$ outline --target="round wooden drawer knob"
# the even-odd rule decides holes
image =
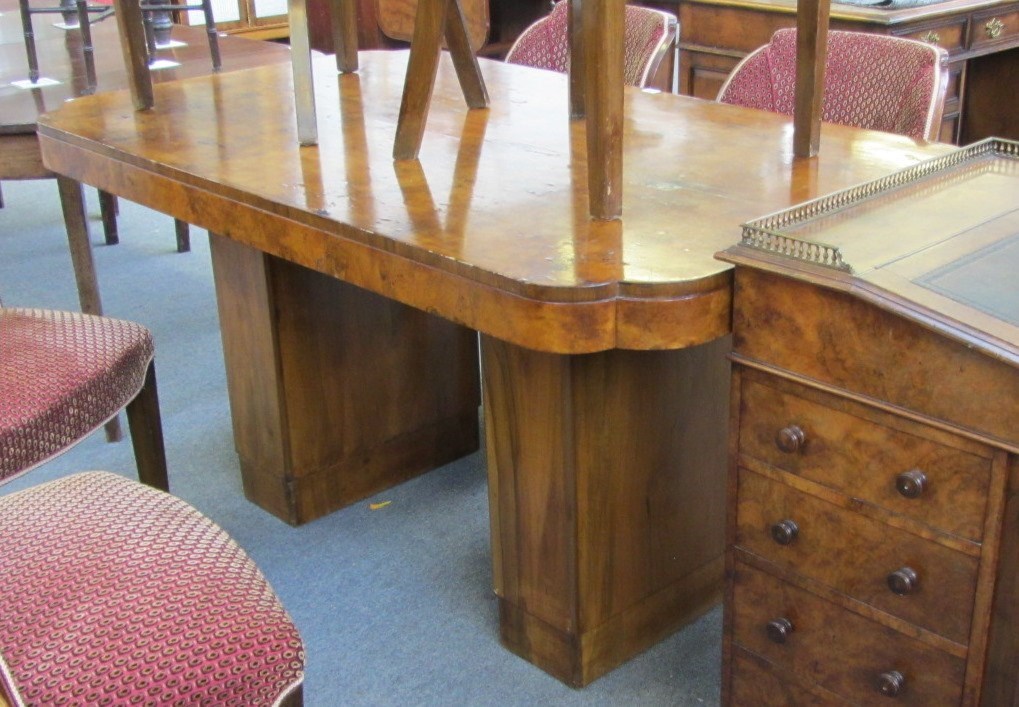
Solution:
[[[905,678],[900,672],[892,670],[883,673],[879,676],[878,685],[880,690],[883,695],[891,697],[895,697],[901,694],[905,687]]]
[[[927,478],[923,471],[916,469],[901,473],[897,476],[895,482],[898,493],[906,498],[913,499],[918,498],[924,493],[928,483]]]
[[[903,567],[889,574],[887,578],[887,582],[889,587],[895,594],[904,596],[912,593],[918,588],[918,575],[914,570],[908,567]]]
[[[788,545],[792,543],[798,535],[799,529],[797,523],[789,519],[777,522],[771,526],[771,534],[774,541],[781,545]]]
[[[796,453],[801,449],[805,442],[805,434],[799,426],[794,425],[790,425],[780,430],[776,436],[776,444],[781,451],[787,453]]]
[[[792,624],[787,618],[778,618],[769,622],[766,627],[767,634],[770,640],[777,644],[784,644],[792,633],[794,629]]]

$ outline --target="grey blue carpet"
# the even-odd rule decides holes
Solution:
[[[504,649],[498,639],[497,605],[491,587],[485,458],[482,451],[297,529],[288,526],[244,499],[232,437],[206,233],[193,228],[191,253],[175,253],[172,218],[121,201],[121,245],[103,246],[94,189],[87,189],[95,255],[106,314],[145,323],[155,334],[157,371],[172,490],[223,526],[256,560],[298,625],[309,655],[305,694],[308,707],[360,705],[717,705],[719,700],[720,613],[718,609],[582,690],[571,689]],[[8,305],[79,309],[55,181],[3,182],[5,206],[0,212],[0,298]],[[135,477],[130,441],[108,445],[100,432],[42,468],[3,488],[2,493],[81,470],[105,469]],[[370,510],[369,502],[390,501],[381,510]]]

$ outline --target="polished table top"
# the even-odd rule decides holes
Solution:
[[[80,31],[53,27],[61,19],[59,15],[34,15],[33,20],[41,77],[58,80],[59,84],[30,89],[19,88],[11,82],[28,79],[28,66],[17,0],[0,0],[0,135],[33,133],[39,114],[58,108],[66,101],[86,94],[87,90]],[[162,82],[211,73],[212,67],[204,27],[174,25],[171,39],[187,45],[157,50],[157,58],[178,62],[181,66],[153,71],[153,81]],[[110,17],[91,25],[97,76],[97,91],[121,90],[128,86],[115,16]],[[287,46],[221,35],[219,39],[223,60],[222,72],[270,63],[289,63],[290,53]]]
[[[156,109],[136,114],[127,92],[106,92],[71,102],[40,120],[40,140],[47,167],[274,254],[530,349],[578,354],[615,348],[643,349],[680,348],[722,336],[729,330],[730,267],[712,256],[739,238],[741,223],[828,192],[870,179],[951,148],[946,145],[924,145],[900,136],[825,125],[819,158],[794,161],[790,118],[669,94],[626,91],[623,220],[599,223],[588,219],[583,123],[567,121],[567,78],[559,74],[484,60],[480,63],[493,101],[490,110],[467,111],[448,56],[442,59],[420,160],[395,163],[391,156],[407,57],[407,52],[362,52],[360,73],[337,77],[332,57],[315,58],[320,145],[298,148],[290,66],[281,64],[155,86]]]

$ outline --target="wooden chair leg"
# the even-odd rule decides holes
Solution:
[[[209,44],[213,70],[218,72],[221,67],[221,59],[218,41],[218,32],[215,24],[211,0],[203,0],[201,4],[205,22],[207,37]]]
[[[406,76],[398,119],[393,155],[394,160],[417,159],[423,136],[439,60],[449,2],[454,0],[419,0],[417,7]]]
[[[119,235],[117,227],[117,206],[116,197],[108,192],[101,190],[99,192],[99,203],[106,245],[114,245],[119,243]]]
[[[125,66],[128,70],[133,103],[136,110],[143,110],[153,107],[154,99],[151,76],[148,64],[148,54],[142,15],[139,3],[135,0],[114,0],[115,9]]]
[[[190,243],[189,224],[185,221],[175,219],[175,228],[177,247],[177,252],[186,252],[190,251]]]
[[[313,72],[307,9],[307,0],[288,0],[288,22],[290,34],[291,57],[298,139],[300,145],[305,146],[318,144]]]
[[[164,443],[158,398],[154,362],[151,362],[147,371],[144,385],[138,395],[128,404],[126,408],[139,479],[143,483],[168,492],[168,477]]]
[[[58,188],[68,241],[71,259],[76,281],[81,309],[84,313],[102,315],[102,308],[85,211],[85,207],[81,184],[75,180],[57,175]]]
[[[357,27],[357,8],[355,0],[330,0],[330,9],[333,44],[337,63],[337,70],[343,73],[348,73],[357,71],[359,67]]]
[[[97,79],[94,55],[94,48],[91,34],[89,13],[87,4],[87,0],[76,0],[76,5],[79,27],[82,38],[82,48],[86,74],[87,92],[90,95],[94,93],[97,87]]]
[[[29,78],[32,83],[36,83],[39,79],[40,75],[38,65],[38,61],[30,8],[27,0],[20,0],[19,5],[21,14],[23,34],[26,48],[26,52],[29,69]]]
[[[299,685],[299,686],[279,702],[280,707],[303,707],[304,704],[303,699],[303,685]]]

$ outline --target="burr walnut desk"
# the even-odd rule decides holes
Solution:
[[[746,219],[879,175],[950,148],[841,126],[826,127],[820,158],[793,162],[791,121],[781,116],[670,95],[626,91],[626,211],[622,221],[589,221],[583,126],[568,123],[566,76],[482,60],[492,108],[468,112],[448,56],[442,59],[420,161],[394,163],[391,157],[408,52],[362,52],[359,73],[337,76],[330,56],[315,59],[320,144],[298,148],[289,66],[272,66],[155,86],[155,109],[137,114],[126,91],[78,100],[40,120],[40,141],[48,168],[210,229],[236,445],[248,498],[291,523],[302,523],[474,450],[479,443],[479,347],[490,488],[493,562],[503,641],[508,647],[570,684],[582,685],[657,641],[719,600],[722,578],[731,274],[714,256]]]
[[[920,165],[894,175],[748,224],[741,244],[721,255],[735,264],[731,493],[723,684],[724,702],[735,705],[876,704],[941,705],[1016,705],[1019,668],[1016,622],[1019,609],[1019,320],[1019,143],[993,140]]]

